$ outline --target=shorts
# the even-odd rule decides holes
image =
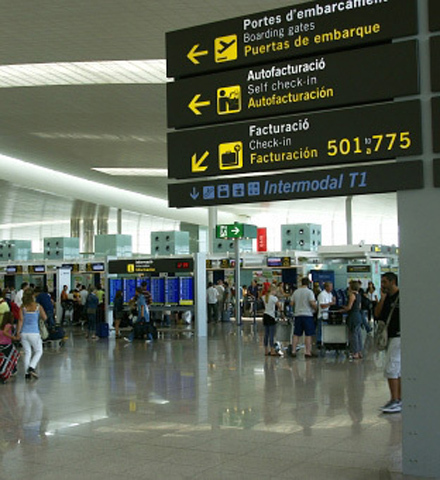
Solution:
[[[401,377],[401,340],[399,336],[394,338],[390,338],[387,350],[386,352],[384,376],[388,379],[397,379]]]
[[[295,316],[294,329],[294,336],[302,336],[304,332],[306,336],[312,336],[315,334],[315,330],[314,317],[312,316]]]

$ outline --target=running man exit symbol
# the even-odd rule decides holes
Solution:
[[[234,86],[222,87],[217,90],[217,113],[220,115],[228,115],[226,114],[236,113],[241,111],[241,88],[239,84]]]
[[[221,63],[236,60],[238,56],[237,39],[237,35],[233,34],[235,35],[230,35],[216,38],[214,41],[215,57],[215,63]]]

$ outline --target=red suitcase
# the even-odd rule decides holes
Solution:
[[[9,345],[0,345],[0,380],[3,384],[8,380],[15,371],[20,355],[18,351],[13,344]]]

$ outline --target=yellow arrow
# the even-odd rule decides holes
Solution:
[[[212,103],[209,101],[202,101],[198,102],[198,101],[201,96],[200,94],[196,94],[188,105],[189,108],[197,115],[202,115],[202,113],[197,109],[200,107],[208,106]]]
[[[207,170],[208,166],[206,165],[203,166],[202,164],[207,157],[209,156],[209,152],[205,151],[201,158],[198,161],[197,156],[197,154],[194,154],[191,159],[191,168],[192,172],[203,172]]]
[[[197,65],[200,64],[199,59],[198,61],[197,57],[207,55],[209,52],[206,50],[201,51],[197,52],[197,50],[200,45],[201,44],[195,44],[192,48],[188,53],[187,56],[190,61]]]

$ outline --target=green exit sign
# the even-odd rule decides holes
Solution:
[[[257,227],[253,225],[244,224],[236,223],[232,224],[218,225],[216,227],[216,238],[224,239],[249,238],[257,238]]]

